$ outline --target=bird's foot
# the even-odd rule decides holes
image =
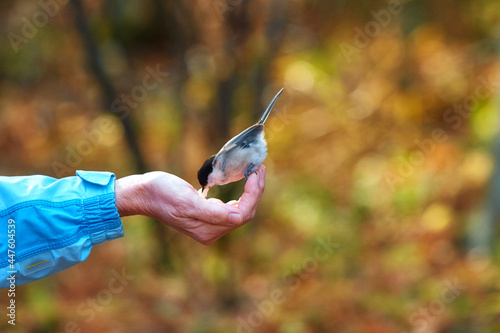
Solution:
[[[251,164],[248,168],[244,174],[245,176],[245,185],[247,181],[250,174],[254,173],[258,175],[258,173],[255,169],[254,171],[253,166],[255,165]]]

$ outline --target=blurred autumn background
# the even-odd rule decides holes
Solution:
[[[497,221],[500,213],[499,65],[500,29],[500,2],[492,0],[437,1],[201,0],[186,2],[175,0],[21,0],[0,2],[1,47],[0,52],[0,170],[2,175],[44,174],[55,177],[73,176],[76,169],[113,171],[118,177],[160,169],[180,176],[198,188],[196,173],[206,157],[216,152],[225,141],[254,122],[277,91],[286,87],[266,125],[268,148],[266,190],[254,221],[207,247],[151,219],[138,216],[123,219],[126,237],[95,246],[87,261],[51,277],[16,288],[17,324],[12,328],[3,314],[0,332],[398,332],[496,332],[500,323],[500,277]],[[213,190],[211,194],[227,201],[240,197],[244,186],[240,183]],[[109,287],[116,274],[127,276],[119,289]],[[0,301],[6,314],[7,294],[2,291]]]

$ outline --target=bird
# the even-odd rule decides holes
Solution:
[[[257,173],[256,169],[265,160],[267,153],[267,145],[264,136],[264,125],[275,103],[285,88],[282,88],[275,96],[267,107],[259,121],[255,124],[246,129],[231,139],[222,147],[218,153],[209,157],[203,164],[199,170],[197,175],[201,188],[199,192],[201,196],[206,197],[210,188],[216,185],[224,185],[245,178],[245,183],[251,173]]]

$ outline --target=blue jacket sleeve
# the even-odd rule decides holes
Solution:
[[[87,259],[93,245],[123,236],[123,228],[115,204],[114,182],[115,178],[114,174],[107,172],[99,172],[77,171],[76,176],[59,179],[39,175],[18,177],[0,177],[0,288],[8,287],[15,276],[15,285],[27,283],[58,272]]]

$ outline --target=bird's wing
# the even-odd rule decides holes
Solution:
[[[255,124],[234,137],[225,144],[216,155],[214,161],[214,166],[222,162],[226,162],[235,151],[236,148],[244,149],[249,147],[256,140],[263,130],[264,126],[260,124]],[[222,165],[218,165],[220,169],[225,170],[225,163]],[[226,158],[220,158],[223,154]]]
[[[263,125],[259,124],[255,124],[234,137],[227,142],[217,154],[218,156],[221,152],[230,150],[236,147],[240,147],[244,148],[252,143],[260,134],[263,130]]]

